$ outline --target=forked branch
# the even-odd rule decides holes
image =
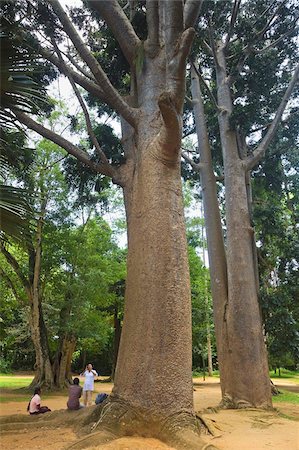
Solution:
[[[246,159],[246,170],[250,170],[254,168],[264,156],[267,149],[274,136],[279,125],[283,114],[294,89],[298,81],[299,75],[299,65],[298,65],[291,80],[278,108],[274,118],[266,134],[256,149],[251,156]]]
[[[203,0],[187,0],[184,7],[184,28],[186,29],[195,26],[198,19],[203,2]]]
[[[106,101],[116,112],[122,116],[133,126],[134,126],[137,119],[137,112],[127,104],[110,82],[106,74],[96,59],[89,50],[85,43],[83,41],[64,10],[58,0],[48,0],[63,26],[64,30],[72,42],[81,57],[88,66],[101,88],[105,93]]]
[[[89,114],[87,108],[83,99],[72,77],[67,68],[56,42],[52,39],[53,46],[55,48],[62,65],[64,69],[64,72],[67,76],[73,89],[75,94],[82,109],[84,114],[87,130],[90,138],[103,165],[106,166],[107,171],[113,179],[114,173],[114,168],[110,164],[105,154],[102,150],[93,130]]]
[[[101,16],[105,21],[117,40],[125,56],[130,65],[134,64],[135,59],[138,47],[140,46],[141,42],[135,32],[133,27],[117,0],[88,0],[88,2]]]
[[[99,173],[111,177],[111,173],[107,169],[106,165],[92,161],[88,153],[80,149],[64,138],[51,130],[46,128],[31,118],[26,114],[18,110],[14,109],[12,110],[19,121],[30,129],[36,132],[45,138],[48,139],[67,151],[70,154],[75,157],[87,166],[91,168],[94,172]]]

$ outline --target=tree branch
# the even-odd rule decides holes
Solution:
[[[63,54],[68,58],[71,63],[80,73],[93,82],[95,82],[95,80],[92,74],[88,72],[79,65],[79,64],[75,59],[70,53],[66,53],[60,52]]]
[[[106,102],[106,97],[102,89],[94,82],[84,76],[80,75],[68,66],[67,65],[68,70],[75,82],[85,89],[88,92],[92,94],[101,100]],[[44,47],[39,46],[39,52],[45,59],[49,61],[53,64],[59,69],[62,74],[64,74],[63,67],[60,60],[48,49]]]
[[[30,293],[30,285],[28,280],[22,271],[19,264],[13,255],[6,249],[4,244],[2,240],[0,243],[0,250],[1,252],[4,256],[9,265],[11,266],[21,282],[26,291],[27,294]]]
[[[107,168],[104,164],[96,163],[90,159],[89,155],[84,151],[80,149],[67,140],[61,136],[50,130],[44,127],[32,119],[26,114],[18,110],[13,109],[13,111],[19,121],[25,125],[32,130],[36,132],[45,138],[55,143],[62,148],[63,148],[70,154],[75,157],[89,167],[96,173],[102,173],[102,174],[110,177],[112,175],[107,170]]]
[[[167,84],[169,92],[171,92],[173,99],[173,101],[176,106],[177,111],[180,113],[182,112],[185,90],[185,78],[186,62],[188,55],[189,55],[195,32],[194,28],[189,28],[182,33],[178,42],[177,43],[177,49],[175,54],[168,64],[167,69]]]
[[[278,108],[275,116],[266,134],[259,145],[256,149],[251,156],[246,159],[246,170],[250,170],[263,158],[268,147],[275,134],[286,106],[291,96],[295,86],[298,80],[299,74],[299,65],[298,65],[291,80]]]
[[[133,27],[119,4],[117,0],[88,0],[88,4],[99,13],[113,33],[119,44],[122,50],[124,55],[131,66],[133,67],[136,56],[137,50],[141,43],[141,42],[135,32]]]
[[[200,12],[203,2],[203,0],[187,0],[184,7],[184,28],[186,29],[192,27],[194,27],[196,23],[199,16]]]
[[[226,38],[224,46],[225,50],[226,49],[230,41],[231,37],[232,36],[234,27],[237,17],[241,2],[241,0],[235,0],[233,5],[230,23],[228,32]]]
[[[105,93],[105,98],[106,102],[128,121],[133,127],[138,119],[137,111],[130,107],[128,105],[114,88],[110,82],[106,74],[96,59],[89,50],[74,27],[71,21],[60,4],[58,0],[48,0],[57,16],[62,24],[66,33],[74,45],[82,59],[84,60],[90,69],[101,88]]]
[[[159,50],[160,46],[159,31],[159,2],[156,0],[146,0],[146,17],[147,23],[148,35],[146,43],[147,44],[148,52],[151,57],[155,56]]]
[[[195,72],[199,79],[199,80],[204,86],[207,91],[208,95],[214,106],[218,111],[219,109],[219,107],[215,98],[209,87],[199,71],[193,62],[191,62],[192,66],[193,67]]]
[[[166,0],[164,3],[164,8],[168,8],[165,11],[165,40],[166,54],[169,62],[173,57],[173,52],[177,45],[179,39],[184,29],[183,18],[183,4],[182,0],[173,1],[171,0]]]
[[[294,33],[294,35],[296,34],[299,29],[299,27],[297,26],[282,35],[276,40],[270,44],[260,50],[257,50],[256,53],[259,54],[263,53],[269,49],[273,47],[278,43],[284,39],[285,37],[289,36],[289,35]]]
[[[97,139],[93,131],[93,130],[89,114],[87,108],[83,99],[71,75],[68,70],[58,47],[54,39],[52,39],[53,46],[55,48],[62,65],[72,87],[84,114],[87,130],[91,140],[102,163],[106,168],[107,173],[109,174],[112,179],[114,175],[114,168],[110,164],[105,154],[101,148]]]
[[[0,267],[0,272],[1,276],[4,280],[5,281],[7,286],[11,289],[17,301],[19,301],[22,303],[23,303],[23,299],[21,297],[18,293],[16,288],[15,288],[14,284],[11,279],[5,271]]]
[[[194,170],[194,171],[199,173],[202,167],[202,164],[200,163],[196,163],[190,158],[189,157],[185,152],[182,152],[182,156],[185,160],[186,161],[191,165]]]

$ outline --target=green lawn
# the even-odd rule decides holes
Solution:
[[[30,384],[33,378],[33,376],[20,377],[21,376],[15,375],[0,374],[0,389],[16,389],[26,387]]]
[[[289,379],[289,380],[299,384],[299,372],[292,371],[285,369],[280,369],[280,377],[279,375],[278,368],[275,374],[274,371],[270,371],[270,377],[273,379],[278,379],[276,380],[283,379]]]
[[[274,404],[276,403],[285,402],[293,404],[298,404],[299,406],[299,394],[283,390],[280,390],[281,394],[272,397],[273,402]]]

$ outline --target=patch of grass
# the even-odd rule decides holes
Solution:
[[[33,378],[34,377],[20,377],[12,375],[0,375],[0,388],[3,389],[19,389],[17,388],[27,387],[31,382]]]
[[[280,394],[276,396],[272,397],[273,402],[276,403],[283,402],[287,402],[293,404],[298,404],[299,406],[299,394],[287,391],[281,391],[281,394]]]
[[[18,402],[23,402],[27,401],[28,402],[30,398],[30,396],[9,396],[7,397],[0,397],[0,403]]]
[[[269,373],[271,378],[278,379],[288,379],[294,381],[294,382],[299,384],[299,372],[297,371],[292,371],[285,369],[281,368],[280,371],[280,376],[277,368],[276,374],[272,369]]]

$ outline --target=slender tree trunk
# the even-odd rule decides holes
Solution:
[[[224,370],[231,375],[222,379],[223,404],[228,406],[239,407],[253,406],[258,407],[272,407],[266,349],[263,336],[261,319],[256,286],[256,275],[252,242],[253,231],[248,210],[248,198],[246,186],[246,170],[241,158],[235,131],[231,129],[229,119],[232,112],[232,104],[226,69],[223,47],[220,42],[217,49],[217,61],[216,70],[218,94],[218,102],[221,112],[218,116],[224,163],[226,202],[227,245],[228,289],[228,301],[225,309],[223,321],[223,336],[225,345]]]
[[[207,245],[213,304],[213,308],[218,360],[221,378],[229,377],[229,371],[226,372],[224,364],[225,345],[223,339],[223,318],[228,296],[227,285],[227,271],[226,258],[217,193],[216,179],[213,170],[211,152],[206,123],[201,91],[197,74],[192,67],[192,82],[191,86],[194,105],[194,113],[200,160],[200,176],[202,192],[204,212],[204,216],[207,239]]]
[[[111,379],[114,380],[114,376],[116,367],[119,349],[121,334],[121,321],[119,317],[118,316],[118,310],[117,305],[114,310],[114,332],[113,353],[113,364],[112,368]]]

